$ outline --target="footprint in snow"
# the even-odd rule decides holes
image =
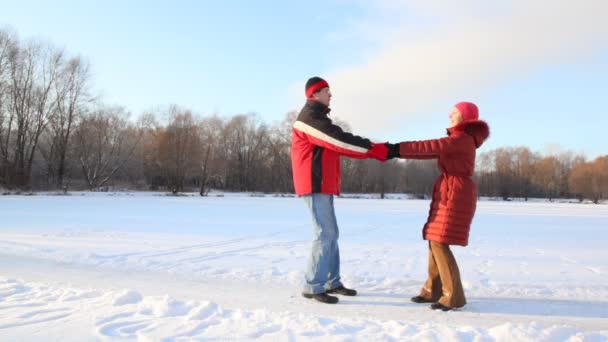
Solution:
[[[143,331],[151,326],[153,323],[151,320],[143,320],[125,321],[113,323],[105,324],[98,328],[98,332],[102,335],[108,337],[117,338],[125,338],[132,339],[137,337],[139,331]]]

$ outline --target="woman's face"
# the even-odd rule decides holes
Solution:
[[[455,106],[449,116],[451,125],[450,124],[450,128],[455,126],[462,122],[464,120],[460,111],[459,111]]]

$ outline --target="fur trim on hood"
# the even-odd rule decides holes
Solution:
[[[485,121],[479,120],[475,120],[471,121],[466,121],[459,124],[453,127],[448,129],[448,136],[453,132],[458,131],[463,132],[473,137],[477,148],[481,146],[490,135],[490,130],[488,125]]]

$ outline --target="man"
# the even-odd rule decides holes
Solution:
[[[389,148],[384,144],[373,144],[368,139],[345,132],[328,118],[331,95],[328,83],[320,77],[312,77],[306,82],[305,91],[307,99],[293,126],[291,154],[294,184],[296,194],[303,197],[312,214],[314,238],[305,277],[306,282],[302,295],[307,298],[312,298],[324,303],[333,304],[338,302],[338,298],[329,294],[352,296],[357,294],[356,290],[345,288],[340,279],[340,263],[338,243],[339,232],[334,211],[333,196],[340,194],[340,156],[361,159],[372,157],[381,161],[386,161]]]

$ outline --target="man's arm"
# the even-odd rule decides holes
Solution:
[[[338,126],[333,124],[329,118],[312,118],[309,120],[299,120],[295,122],[293,128],[298,131],[304,133],[310,143],[335,151],[341,155],[353,158],[363,159],[369,157],[368,152],[372,147],[370,140],[344,131]]]

